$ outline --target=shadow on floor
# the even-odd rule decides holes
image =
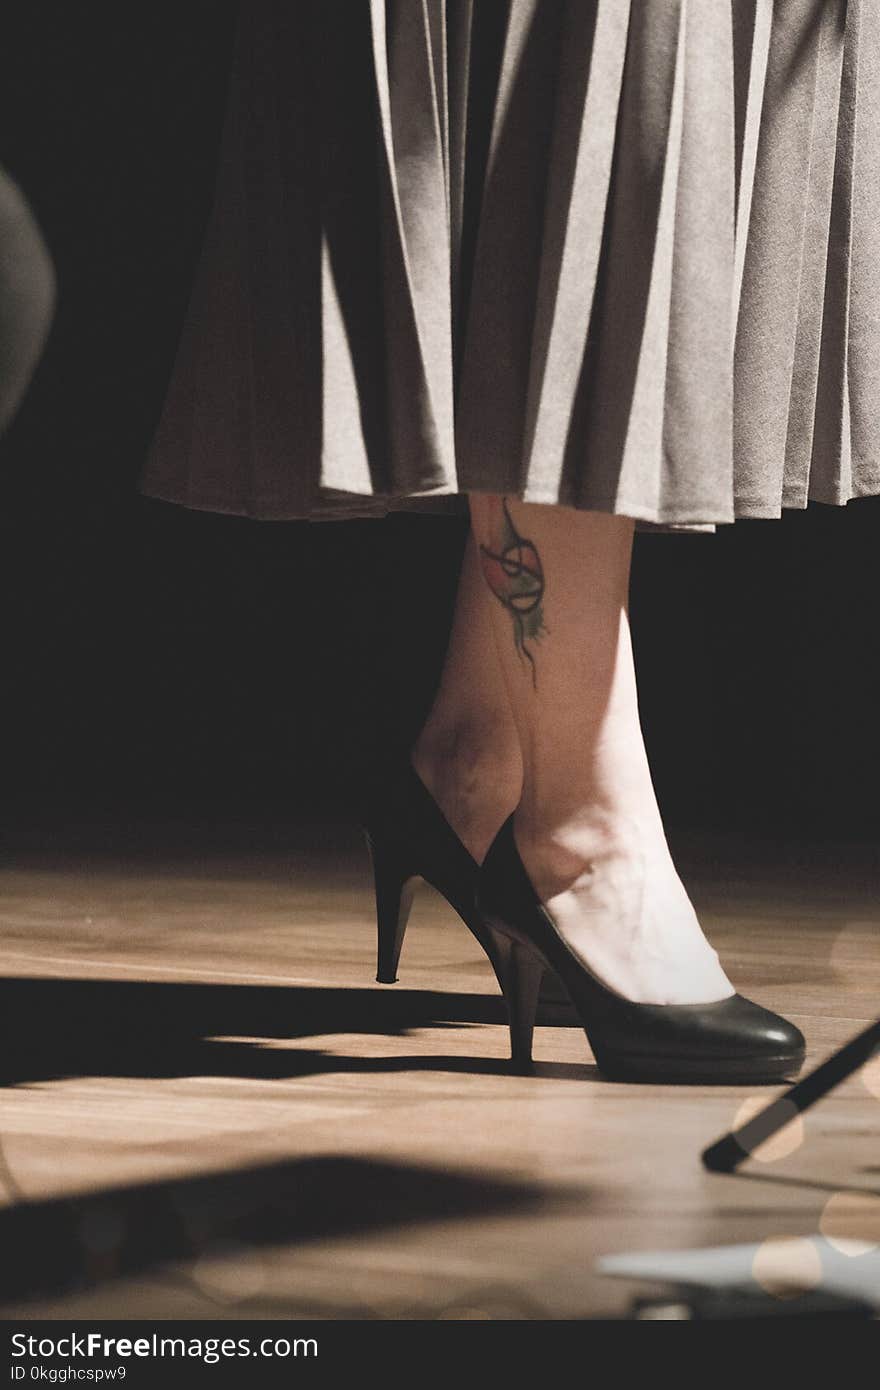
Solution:
[[[354,1034],[402,1037],[411,1029],[506,1023],[501,997],[406,990],[371,990],[238,985],[12,978],[0,980],[0,1016],[2,1020],[0,1086],[91,1075],[162,1078],[199,1075],[275,1079],[334,1072],[452,1071],[477,1074],[510,1074],[506,1042],[496,1058],[431,1055],[379,1057],[342,1056],[310,1050],[261,1047],[261,1041]],[[538,1063],[535,1075],[597,1079],[596,1067],[585,1063]]]
[[[848,1194],[863,1194],[872,1198],[880,1198],[880,1187],[876,1182],[867,1184],[859,1181],[830,1182],[820,1177],[816,1177],[758,1172],[746,1172],[739,1170],[728,1176],[737,1181],[747,1181],[766,1184],[773,1184],[787,1188],[797,1188],[817,1192],[826,1192],[836,1195],[844,1191]],[[869,1174],[875,1171],[868,1167],[856,1171]]]
[[[68,1294],[153,1270],[172,1262],[188,1262],[233,1250],[246,1257],[248,1249],[296,1245],[322,1238],[463,1216],[531,1210],[547,1203],[546,1193],[536,1186],[453,1173],[446,1170],[327,1156],[245,1168],[221,1174],[124,1187],[76,1197],[22,1203],[0,1211],[0,1246],[11,1255],[0,1263],[0,1301],[8,1303]]]

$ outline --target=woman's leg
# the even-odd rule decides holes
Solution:
[[[485,587],[473,538],[469,536],[462,566],[449,645],[437,695],[412,753],[413,766],[474,858],[480,862],[501,825],[518,804],[522,785],[522,767],[517,732],[495,646],[491,611],[492,601]]]
[[[551,911],[559,930],[588,966],[614,990],[637,1002],[672,1003],[709,1002],[734,992],[704,936],[669,853],[641,733],[627,610],[633,522],[626,518],[476,495],[471,497],[472,524],[484,575],[492,595],[492,619],[523,760],[523,791],[516,813],[515,834],[520,853],[538,895]]]

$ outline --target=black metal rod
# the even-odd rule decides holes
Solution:
[[[702,1153],[703,1165],[711,1171],[730,1173],[761,1144],[778,1132],[797,1115],[805,1111],[863,1065],[880,1045],[880,1019],[878,1019],[792,1086],[742,1126],[727,1133]]]

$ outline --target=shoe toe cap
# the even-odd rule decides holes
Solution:
[[[802,1055],[805,1049],[805,1038],[798,1027],[783,1017],[739,995],[735,995],[730,1003],[736,1007],[729,1010],[731,1031],[736,1036],[744,1050],[795,1057]]]

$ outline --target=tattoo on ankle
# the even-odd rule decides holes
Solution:
[[[491,591],[512,617],[516,651],[530,664],[533,684],[537,685],[535,660],[527,644],[538,640],[547,631],[543,618],[543,601],[545,585],[543,567],[534,543],[518,534],[511,518],[506,497],[495,522],[497,538],[493,537],[494,548],[480,544],[480,556],[483,573]]]

